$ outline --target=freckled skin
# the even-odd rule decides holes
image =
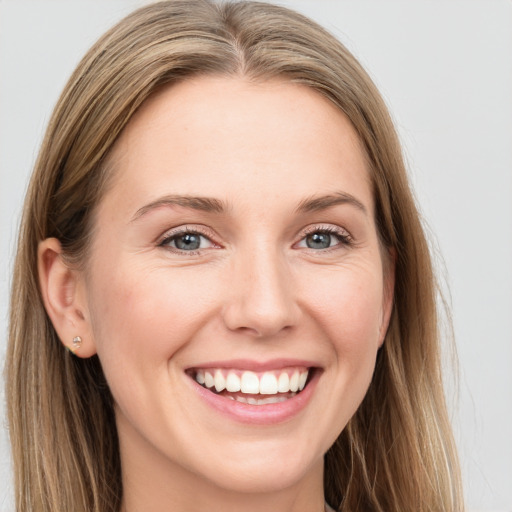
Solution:
[[[137,510],[182,510],[275,510],[312,511],[322,504],[322,458],[360,404],[370,383],[377,353],[387,326],[391,301],[385,294],[383,267],[373,215],[373,202],[367,168],[355,133],[347,119],[323,97],[304,87],[278,81],[254,84],[239,78],[200,77],[163,90],[146,102],[130,122],[114,149],[115,178],[97,210],[97,226],[86,277],[79,284],[87,302],[96,348],[115,400],[122,461],[126,511]],[[314,361],[322,372],[313,396],[303,411],[284,423],[263,426],[242,424],[225,417],[197,398],[185,369],[210,361],[244,359],[261,361],[295,357]],[[138,209],[168,194],[216,198],[227,206],[222,213],[171,205],[154,208],[133,220]],[[311,197],[341,192],[355,196],[367,212],[345,203],[317,211],[297,212],[298,204]],[[326,249],[308,248],[306,233],[328,229],[351,237],[349,245],[330,232],[331,246]],[[184,226],[201,233],[201,249],[188,252],[176,248],[176,236]]]

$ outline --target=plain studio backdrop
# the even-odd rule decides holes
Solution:
[[[296,8],[319,21],[341,39],[370,72],[390,107],[401,136],[415,190],[435,246],[440,254],[438,267],[450,295],[460,367],[458,398],[452,386],[448,387],[454,426],[460,449],[468,507],[470,511],[512,512],[512,122],[512,2],[504,0],[289,0],[281,3]],[[70,73],[93,41],[115,22],[143,2],[135,0],[0,0],[0,360],[5,360],[8,298],[17,229],[24,192],[50,113]],[[14,511],[6,423],[2,394],[0,442],[0,512]],[[448,367],[449,383],[454,372]]]

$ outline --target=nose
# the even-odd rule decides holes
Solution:
[[[296,291],[293,277],[288,264],[283,256],[276,251],[268,251],[264,249],[236,259],[233,266],[234,270],[228,284],[228,298],[223,311],[224,322],[229,330],[243,332],[257,338],[270,337],[292,328],[296,325],[300,314],[300,310],[296,297]]]

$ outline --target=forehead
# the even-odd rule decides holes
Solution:
[[[255,83],[240,77],[215,77],[198,77],[163,88],[149,98],[132,118],[114,147],[111,160],[115,169],[114,188],[129,201],[133,191],[149,200],[162,193],[219,196],[235,191],[238,199],[259,197],[263,204],[264,198],[303,197],[327,193],[337,189],[356,194],[371,202],[369,175],[359,139],[349,120],[334,104],[314,90],[304,86],[280,80]]]

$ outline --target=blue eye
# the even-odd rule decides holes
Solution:
[[[319,228],[312,231],[305,235],[298,244],[298,247],[302,247],[315,250],[323,250],[343,245],[346,246],[351,244],[351,240],[350,236],[345,230],[330,228]]]
[[[313,249],[325,249],[331,247],[332,238],[330,233],[320,232],[316,232],[305,237],[306,247]]]
[[[174,234],[166,238],[161,242],[161,246],[179,250],[179,251],[190,252],[212,247],[213,243],[205,236],[199,233],[190,231],[185,231]]]

